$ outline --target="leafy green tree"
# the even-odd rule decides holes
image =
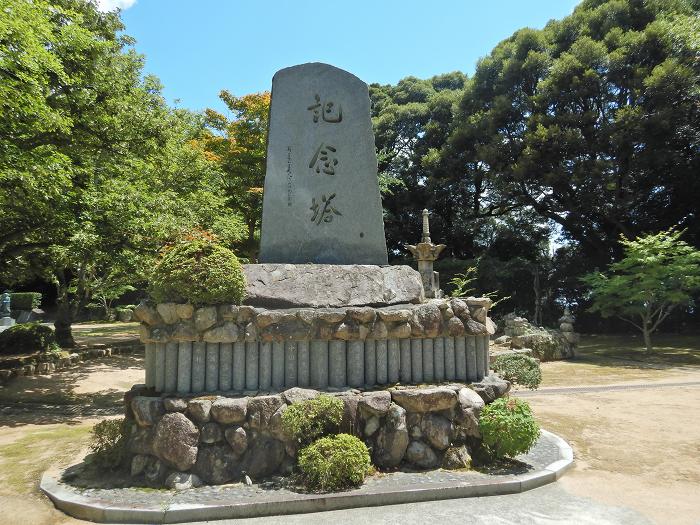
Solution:
[[[491,207],[484,198],[489,191],[475,170],[466,171],[459,160],[439,155],[448,140],[456,105],[461,97],[468,78],[463,73],[453,72],[423,80],[412,77],[403,78],[396,86],[372,84],[370,88],[375,136],[378,153],[380,183],[390,190],[384,192],[385,226],[388,248],[395,255],[403,253],[403,245],[421,236],[421,210],[428,207],[432,212],[431,226],[435,237],[446,243],[453,256],[467,258],[475,257],[474,236],[485,218],[500,214],[500,210]]]
[[[227,218],[221,193],[222,175],[192,142],[203,130],[203,120],[187,112],[168,108],[160,93],[158,79],[142,76],[143,58],[127,47],[134,42],[122,34],[123,26],[117,13],[100,13],[93,3],[77,0],[0,0],[0,8],[5,15],[0,30],[1,117],[0,156],[0,209],[0,270],[4,282],[15,283],[40,277],[56,285],[58,294],[56,337],[61,346],[73,346],[71,324],[82,307],[104,290],[106,276],[121,276],[119,286],[125,286],[123,276],[131,276],[131,285],[144,282],[162,244],[195,227],[217,230],[232,239],[241,226],[234,214]]]
[[[256,93],[238,97],[223,89],[220,94],[221,99],[233,114],[233,119],[228,119],[225,115],[208,108],[205,113],[206,129],[197,141],[198,145],[219,168],[224,175],[224,187],[228,204],[232,210],[240,211],[247,228],[247,237],[246,250],[254,257],[257,252],[256,234],[262,218],[262,198],[266,165],[266,141],[268,126],[270,99],[270,92]]]
[[[541,217],[560,226],[565,236],[584,247],[584,257],[605,265],[618,253],[617,238],[678,224],[688,228],[688,237],[696,244],[699,234],[694,195],[700,194],[700,118],[699,3],[693,0],[659,1],[625,0],[585,0],[566,19],[551,22],[542,30],[524,29],[497,45],[490,55],[481,60],[467,85],[454,120],[450,138],[441,155],[448,159],[461,159],[462,166],[480,166],[489,182],[491,200],[534,209]]]
[[[642,332],[647,353],[652,353],[651,335],[676,307],[690,304],[693,293],[700,291],[700,251],[690,246],[680,238],[683,232],[673,229],[655,234],[651,234],[631,240],[622,237],[621,243],[624,247],[624,258],[610,265],[608,274],[594,273],[587,275],[583,280],[590,287],[593,298],[592,310],[599,312],[605,317],[616,316],[635,327]]]

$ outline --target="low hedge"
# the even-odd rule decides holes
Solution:
[[[197,239],[181,242],[167,252],[156,266],[150,281],[149,293],[155,302],[189,302],[196,306],[228,303],[241,304],[245,293],[245,278],[242,267],[235,254],[228,249],[209,240]]]
[[[357,437],[347,434],[339,434],[337,435],[320,438],[299,452],[298,464],[301,474],[300,478],[303,484],[310,490],[330,491],[361,486],[372,467],[369,452],[366,445]]]
[[[36,322],[17,324],[7,329],[0,333],[0,354],[15,354],[41,352],[44,353],[60,349],[56,342],[54,331],[48,326]]]
[[[10,306],[12,310],[31,310],[40,306],[42,298],[42,294],[37,292],[14,292],[10,294]]]

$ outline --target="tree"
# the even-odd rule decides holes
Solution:
[[[448,159],[463,159],[463,166],[478,166],[484,171],[492,200],[530,208],[562,229],[563,235],[584,247],[584,256],[599,264],[606,264],[619,254],[618,235],[633,237],[645,231],[679,225],[687,228],[690,241],[697,245],[699,232],[694,195],[700,193],[700,79],[700,22],[698,1],[585,0],[566,19],[550,22],[543,30],[523,29],[501,43],[478,64],[460,102],[449,140],[441,155]]]
[[[242,215],[247,227],[247,237],[246,250],[254,258],[257,251],[256,233],[260,225],[262,213],[262,198],[266,164],[266,141],[268,126],[270,99],[270,92],[265,92],[236,97],[224,89],[220,94],[221,99],[233,114],[233,118],[229,119],[224,115],[212,109],[205,110],[205,117],[207,128],[196,142],[201,149],[206,152],[208,158],[217,164],[224,175],[224,187],[229,207]]]
[[[203,120],[185,111],[168,109],[160,93],[158,79],[142,76],[143,58],[127,48],[133,41],[120,33],[124,28],[117,13],[100,13],[93,3],[77,0],[0,0],[7,25],[0,26],[1,126],[0,145],[0,270],[3,281],[14,284],[39,276],[57,285],[58,307],[55,324],[58,343],[67,347],[74,345],[70,327],[76,315],[95,293],[104,293],[106,278],[118,278],[120,287],[125,285],[124,276],[130,276],[132,285],[144,281],[161,245],[194,227],[207,228],[235,236],[236,216],[224,213],[221,175],[192,142],[203,130]]]
[[[624,258],[610,265],[608,274],[592,273],[582,279],[590,287],[593,298],[592,311],[596,311],[605,317],[616,316],[635,327],[642,332],[647,353],[652,353],[651,335],[677,306],[691,304],[692,294],[700,290],[700,252],[680,239],[683,231],[671,229],[659,233],[643,236],[631,241],[623,236],[621,242],[624,248]]]

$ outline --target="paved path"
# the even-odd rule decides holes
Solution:
[[[518,390],[511,393],[520,397],[529,397],[543,395],[551,395],[572,394],[602,392],[615,391],[622,391],[644,389],[677,388],[677,387],[700,386],[700,381],[689,381],[685,382],[658,382],[610,385],[590,386],[560,387],[550,387],[533,390]]]
[[[346,525],[421,525],[428,524],[451,525],[560,525],[568,524],[587,525],[651,525],[650,521],[641,515],[629,509],[604,505],[588,499],[574,496],[555,483],[520,494],[447,500],[306,514],[235,520],[212,521],[207,523],[219,525],[323,525],[331,524]]]

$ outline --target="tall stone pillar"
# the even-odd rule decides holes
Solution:
[[[442,294],[439,281],[439,274],[433,270],[433,265],[435,261],[446,246],[442,244],[437,245],[433,244],[430,237],[429,222],[429,213],[427,209],[423,209],[422,216],[423,229],[421,242],[416,245],[408,245],[404,246],[412,253],[417,262],[419,272],[422,278],[426,298],[440,298]]]

